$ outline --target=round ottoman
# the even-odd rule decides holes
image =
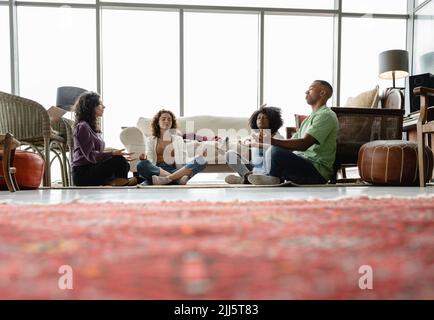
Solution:
[[[16,169],[16,173],[15,175],[18,185],[20,189],[34,189],[39,188],[41,183],[44,171],[44,162],[43,158],[39,155],[35,153],[26,151],[16,150],[13,165]],[[0,189],[6,189],[6,184],[4,179],[0,178]],[[0,171],[3,171],[0,164]]]
[[[360,176],[363,180],[373,184],[388,185],[419,185],[418,159],[417,144],[413,142],[401,140],[378,140],[364,144],[359,151],[358,158],[358,167]],[[425,181],[431,180],[433,167],[433,154],[430,148],[425,145]]]

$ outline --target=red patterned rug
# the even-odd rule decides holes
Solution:
[[[274,201],[247,203],[173,202],[138,204],[84,204],[76,203],[57,205],[0,205],[0,299],[278,299],[434,299],[434,198],[396,199],[364,199],[332,201]]]

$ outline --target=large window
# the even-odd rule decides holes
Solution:
[[[399,14],[407,14],[407,0],[342,0],[342,10],[345,12],[357,12],[376,13]]]
[[[36,2],[57,3],[69,3],[86,4],[95,4],[96,2],[96,0],[41,0],[26,0],[26,2]]]
[[[14,87],[17,94],[36,100],[48,108],[56,102],[56,89],[60,86],[76,86],[91,90],[100,90],[107,108],[102,125],[107,145],[120,148],[119,134],[122,127],[135,125],[139,117],[151,117],[161,108],[171,109],[177,116],[208,115],[249,116],[262,102],[282,108],[286,125],[294,125],[294,114],[305,114],[311,111],[305,100],[305,91],[313,80],[322,79],[332,83],[336,94],[329,104],[334,106],[339,94],[341,107],[347,98],[380,84],[381,89],[392,86],[392,81],[378,79],[378,54],[385,50],[406,48],[406,17],[408,3],[425,5],[416,15],[413,63],[413,73],[430,72],[433,51],[433,25],[432,20],[433,2],[401,0],[172,0],[31,0],[17,3],[17,48],[18,60],[14,62],[19,73],[17,86],[11,86],[9,23],[9,3],[1,0],[0,10],[0,90],[9,91]],[[255,8],[271,8],[264,11],[263,39],[261,39],[261,11]],[[333,81],[340,69],[340,89]],[[337,59],[337,39],[341,39],[341,50]],[[337,28],[338,14],[342,19],[342,28]],[[74,5],[59,6],[53,3],[70,3]],[[404,80],[397,80],[397,86],[404,86]]]
[[[332,84],[333,70],[333,17],[308,17],[284,15],[267,15],[265,19],[264,74],[264,103],[282,108],[286,125],[294,125],[294,114],[309,114],[311,110],[305,101],[305,92],[313,80],[325,80]]]
[[[105,0],[108,2],[129,2],[142,3],[161,4],[184,5],[214,6],[243,7],[256,7],[279,8],[301,8],[324,9],[334,9],[334,0]]]
[[[91,90],[96,90],[96,44],[95,11],[91,9],[76,9],[63,7],[59,8],[27,7],[18,7],[18,36],[20,84],[20,95],[37,101],[46,107],[54,105],[56,101],[57,86],[76,86]]]
[[[258,32],[259,18],[258,14],[186,12],[184,19],[185,42],[184,46],[185,50],[185,115],[199,115],[197,114],[244,116],[257,107],[258,101]]]
[[[414,53],[414,74],[427,73],[434,73],[434,2],[432,1],[416,13],[415,26]]]
[[[121,126],[135,126],[139,117],[151,117],[162,107],[172,110],[175,114],[179,114],[179,25],[179,12],[166,11],[115,10],[103,10],[102,19],[103,77],[103,94],[105,103],[108,107],[104,116],[105,139],[112,146],[120,146],[119,133]]]
[[[383,80],[378,77],[379,72],[378,57],[382,51],[393,49],[405,49],[406,45],[406,19],[350,18],[343,18],[342,31],[342,47],[341,106],[344,105],[348,97],[353,96],[373,88],[379,83],[381,90],[387,87],[392,87],[392,80]],[[396,81],[396,87],[404,87],[404,80],[400,79]]]
[[[416,8],[418,6],[427,0],[415,0],[415,4],[414,2]]]
[[[0,91],[11,92],[11,86],[10,55],[10,49],[9,26],[9,6],[0,6]]]

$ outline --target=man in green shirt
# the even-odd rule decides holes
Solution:
[[[305,119],[297,132],[293,135],[291,139],[281,140],[270,137],[266,132],[262,131],[254,137],[260,143],[268,142],[273,146],[269,150],[268,160],[270,162],[268,175],[262,175],[252,174],[248,176],[248,181],[253,184],[258,185],[269,185],[278,184],[286,180],[294,182],[298,184],[325,184],[331,179],[333,172],[333,166],[336,154],[336,139],[338,131],[338,121],[335,113],[326,106],[326,103],[333,93],[333,88],[328,82],[321,80],[315,80],[306,92],[306,101],[312,108],[312,113]]]

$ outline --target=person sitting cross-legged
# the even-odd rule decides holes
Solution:
[[[72,157],[72,175],[74,186],[97,186],[101,185],[124,186],[132,186],[136,185],[138,181],[135,177],[128,178],[128,174],[130,167],[128,160],[132,154],[124,152],[123,148],[122,150],[105,151],[105,143],[101,135],[101,131],[98,119],[104,114],[105,107],[99,94],[94,92],[84,92],[78,97],[74,106],[75,114],[75,121],[73,134],[74,146]]]
[[[162,185],[175,183],[185,185],[191,177],[205,169],[207,162],[203,154],[195,157],[191,160],[187,162],[187,151],[185,143],[182,137],[173,132],[177,127],[176,117],[171,111],[162,109],[154,117],[151,124],[152,130],[152,135],[146,139],[146,153],[139,156],[140,160],[137,165],[137,170],[141,177],[145,179],[144,184]]]
[[[250,147],[251,160],[250,162],[234,150],[227,151],[225,155],[228,166],[233,170],[239,174],[226,176],[225,181],[230,184],[250,184],[247,178],[252,173],[264,173],[268,172],[267,167],[267,162],[264,156],[268,146],[263,145],[259,146],[254,142],[252,137],[249,137],[242,142],[243,146]],[[283,124],[281,109],[279,108],[263,105],[260,109],[256,110],[251,116],[249,120],[249,127],[254,130],[269,130],[272,137],[279,139],[283,139],[283,138],[278,131]]]
[[[279,184],[284,181],[290,181],[299,184],[325,184],[331,179],[333,172],[333,164],[335,160],[336,152],[336,141],[338,130],[338,121],[335,113],[325,105],[333,92],[332,86],[328,82],[321,80],[315,80],[309,87],[305,94],[306,101],[311,106],[312,111],[308,118],[304,120],[299,129],[290,139],[281,140],[270,137],[265,131],[252,135],[259,144],[270,143],[272,147],[266,152],[270,152],[270,164],[268,173],[264,175],[260,174],[252,174],[248,176],[248,181],[255,185],[272,185]]]

